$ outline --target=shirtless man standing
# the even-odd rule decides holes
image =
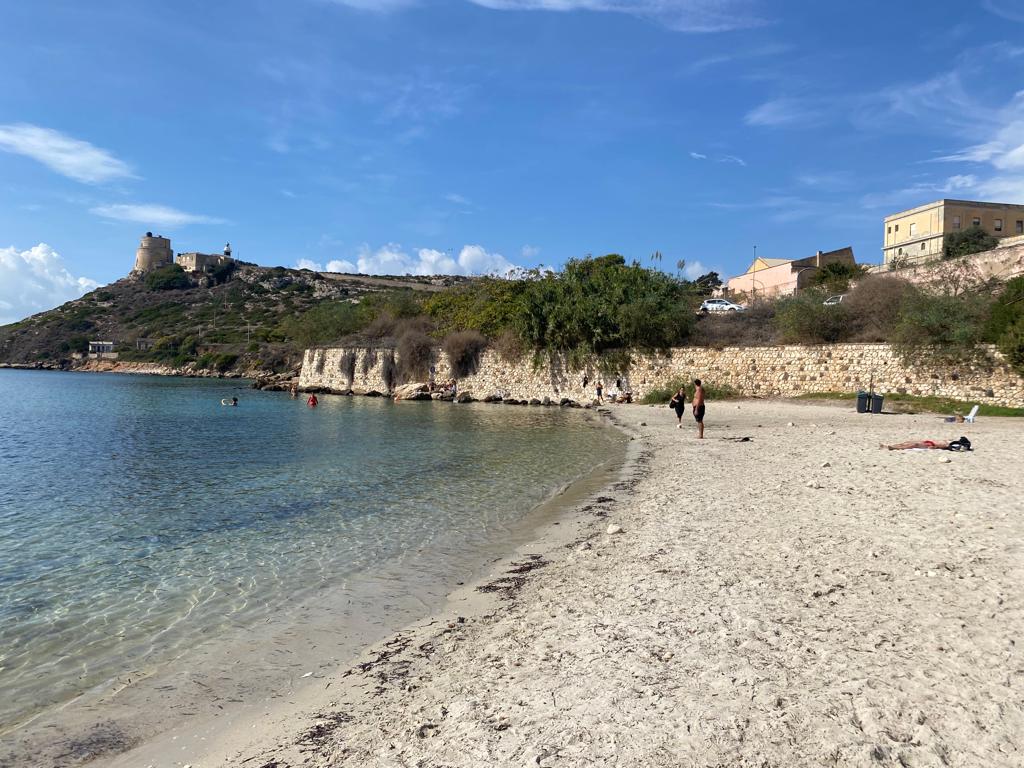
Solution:
[[[695,390],[692,401],[693,414],[698,426],[698,439],[703,439],[704,435],[704,425],[703,421],[705,412],[705,397],[703,388],[700,379],[694,379]]]

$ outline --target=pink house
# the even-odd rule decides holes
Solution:
[[[818,269],[830,263],[856,264],[852,248],[847,247],[828,252],[819,251],[813,256],[796,260],[761,258],[756,258],[745,273],[729,279],[724,289],[727,294],[743,294],[750,300],[760,297],[773,297],[791,295],[804,288],[809,284]]]

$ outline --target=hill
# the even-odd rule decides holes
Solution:
[[[328,342],[353,330],[343,318],[389,313],[401,315],[405,306],[417,305],[430,293],[466,281],[459,277],[402,277],[342,275],[232,262],[229,266],[207,274],[188,273],[173,265],[141,277],[134,275],[98,289],[54,309],[0,328],[0,364],[72,368],[87,364],[81,358],[91,340],[113,341],[120,363],[153,363],[189,371],[204,370],[286,371],[298,365],[303,347]]]

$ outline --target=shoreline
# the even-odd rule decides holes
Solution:
[[[520,548],[481,582],[485,595],[469,585],[452,594],[444,609],[367,649],[349,669],[323,680],[315,695],[291,697],[286,707],[250,723],[246,739],[217,734],[202,753],[166,755],[153,766],[296,765],[413,766],[539,765],[718,766],[1018,765],[1024,755],[1024,683],[1016,641],[1024,630],[1024,602],[1017,588],[1024,573],[1024,479],[1000,470],[1024,459],[1024,436],[1008,418],[948,426],[931,414],[870,417],[819,404],[740,401],[712,403],[707,441],[697,441],[660,410],[635,406],[616,412],[616,420],[649,421],[636,431],[629,471],[606,494],[571,512],[554,538]],[[878,443],[918,435],[945,438],[952,429],[972,436],[974,453],[879,451]],[[126,754],[113,766],[139,765]],[[608,522],[623,526],[623,533],[607,534]]]
[[[181,761],[165,762],[170,747],[179,749],[193,737],[203,742],[213,742],[221,732],[235,733],[278,708],[280,700],[296,696],[304,698],[324,675],[331,675],[397,629],[441,611],[464,582],[471,584],[525,542],[534,541],[542,530],[557,530],[566,511],[583,497],[607,485],[609,472],[617,477],[627,459],[629,442],[623,440],[620,458],[602,459],[573,481],[552,490],[550,496],[527,511],[510,530],[512,540],[480,550],[468,579],[457,571],[441,577],[437,585],[419,584],[407,598],[390,607],[381,627],[361,620],[359,616],[335,619],[332,626],[307,625],[301,632],[312,631],[316,640],[297,643],[297,636],[276,619],[273,637],[285,643],[291,663],[306,657],[303,668],[312,672],[274,680],[260,690],[257,678],[237,689],[218,687],[213,701],[230,702],[211,715],[208,707],[211,691],[201,681],[207,677],[198,670],[216,670],[204,660],[222,655],[226,665],[234,664],[233,644],[204,647],[198,656],[188,653],[154,670],[137,669],[109,690],[85,693],[47,712],[35,715],[3,738],[12,745],[25,736],[29,745],[36,734],[52,734],[47,738],[71,765],[126,764],[181,765]],[[183,718],[174,713],[183,708],[180,697],[171,700],[167,715],[175,720],[173,727],[147,734],[145,721],[132,719],[132,712],[147,708],[146,696],[165,688],[185,690],[191,682],[204,689],[192,688],[197,706],[184,706],[200,716]],[[583,418],[597,429],[615,429],[600,414],[590,413]],[[341,611],[352,596],[347,588],[326,602]],[[377,576],[386,580],[396,578],[405,566],[398,560]],[[319,643],[328,650],[310,659],[308,642]],[[103,722],[87,715],[100,704]],[[244,696],[245,688],[270,694]],[[64,709],[71,714],[65,719],[52,717]],[[12,751],[13,765],[21,764]],[[226,674],[232,674],[230,665],[223,667]],[[354,640],[342,640],[341,634]]]

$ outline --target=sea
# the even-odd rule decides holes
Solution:
[[[43,743],[60,744],[66,764],[92,759],[96,750],[124,748],[184,718],[267,697],[347,662],[354,649],[436,609],[454,586],[480,576],[493,561],[531,538],[540,510],[566,489],[622,461],[626,438],[590,412],[566,409],[322,396],[316,409],[283,393],[260,393],[239,380],[0,370],[0,734],[9,764],[19,765]],[[221,405],[236,396],[238,407]]]

